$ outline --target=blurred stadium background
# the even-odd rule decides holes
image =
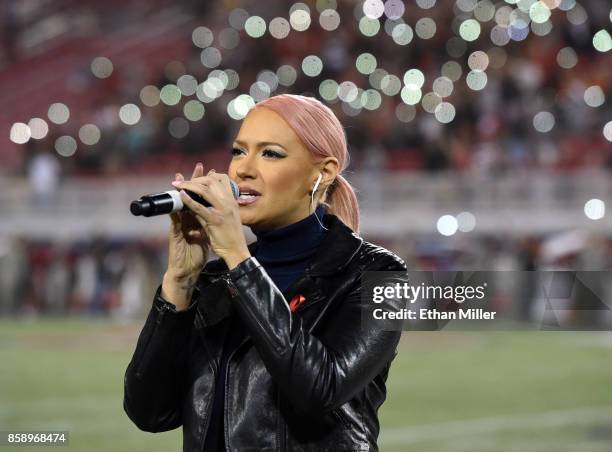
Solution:
[[[232,139],[251,104],[279,93],[311,94],[326,102],[345,124],[352,158],[348,178],[357,188],[362,210],[362,236],[402,255],[411,269],[470,270],[609,269],[612,258],[612,218],[606,208],[612,204],[612,116],[609,102],[612,67],[612,4],[603,0],[429,0],[266,2],[246,1],[24,0],[0,4],[0,233],[0,430],[70,429],[72,450],[180,450],[180,430],[155,436],[137,431],[121,409],[123,373],[164,269],[167,219],[146,220],[129,215],[129,202],[140,195],[166,189],[177,171],[189,173],[197,161],[221,171],[227,167]],[[609,332],[434,332],[405,334],[389,382],[389,399],[381,411],[381,451],[612,451],[612,337]],[[530,320],[529,299],[524,301],[516,316]]]

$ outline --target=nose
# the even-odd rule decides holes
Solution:
[[[256,178],[257,173],[257,169],[254,152],[249,152],[248,154],[238,161],[234,162],[234,166],[237,178],[242,179],[252,179]]]

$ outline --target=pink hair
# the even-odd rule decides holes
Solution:
[[[349,157],[345,132],[340,122],[331,109],[315,98],[298,95],[283,94],[268,98],[256,104],[255,108],[265,107],[275,112],[286,121],[312,155],[316,162],[330,156],[337,158],[340,166],[340,171],[332,184],[328,187],[329,197],[329,206],[328,211],[338,217],[356,233],[359,233],[359,207],[355,192],[351,185],[340,173],[348,166]]]

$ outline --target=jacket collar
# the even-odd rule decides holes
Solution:
[[[323,239],[317,251],[308,264],[305,271],[306,274],[313,277],[330,275],[343,270],[357,253],[363,244],[363,239],[357,235],[336,216],[332,214],[325,214],[323,217],[323,223],[328,230]],[[219,259],[210,263],[206,267],[202,273],[205,275],[213,275],[227,272],[228,268],[223,259]],[[248,246],[251,255],[254,255],[259,244],[255,242]]]

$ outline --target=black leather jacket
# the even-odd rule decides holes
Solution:
[[[238,316],[245,329],[245,339],[230,353],[225,388],[225,443],[228,451],[296,451],[376,451],[379,426],[377,411],[386,398],[386,378],[401,332],[361,326],[360,274],[364,271],[384,270],[395,271],[406,270],[404,262],[391,252],[362,240],[335,216],[327,214],[322,221],[329,229],[303,276],[282,294],[255,258],[248,258],[230,272],[222,260],[209,261],[202,272],[190,308],[178,312],[157,293],[125,375],[124,408],[130,419],[143,431],[160,432],[183,426],[183,451],[202,451],[212,405],[215,378],[230,317]],[[305,297],[304,303],[292,314],[286,301],[299,294]],[[257,246],[255,242],[249,247],[253,254]]]

